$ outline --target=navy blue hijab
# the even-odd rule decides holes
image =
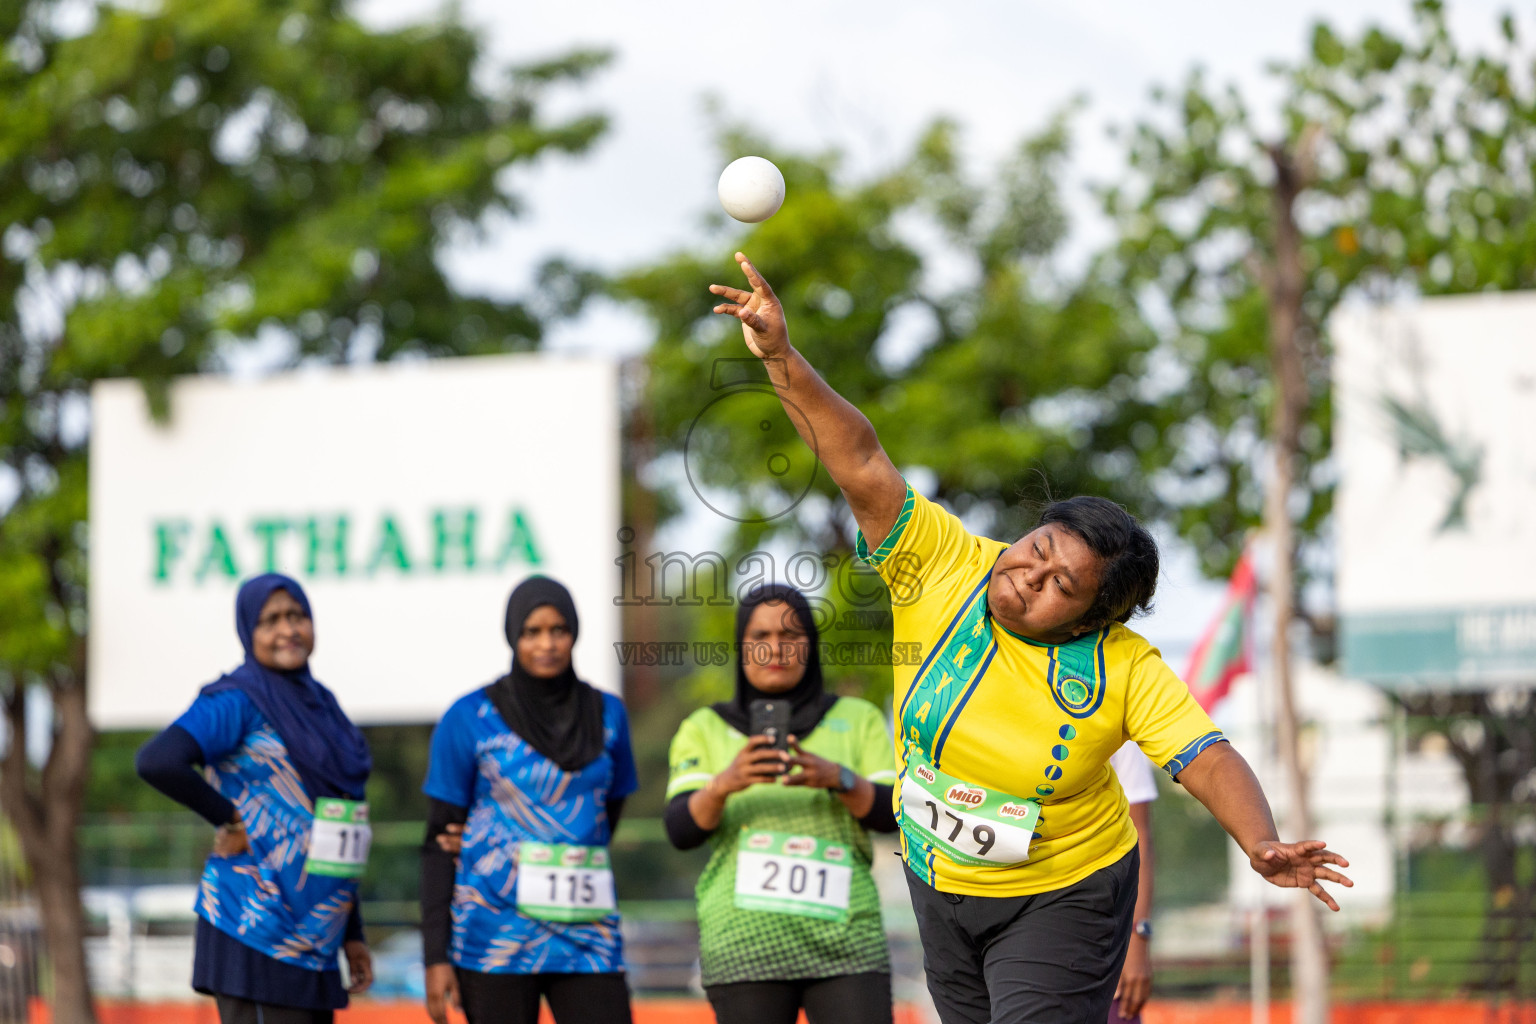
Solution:
[[[332,693],[312,677],[307,666],[287,672],[267,668],[256,661],[253,652],[253,633],[262,609],[275,590],[285,590],[312,619],[310,605],[300,584],[286,576],[271,572],[245,581],[236,599],[236,628],[246,656],[243,665],[201,689],[204,696],[234,689],[245,694],[279,735],[310,799],[323,797],[362,800],[372,764],[366,738],[342,711]]]

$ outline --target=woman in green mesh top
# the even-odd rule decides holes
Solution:
[[[697,886],[702,982],[720,1024],[792,1024],[803,1007],[811,1024],[890,1024],[892,1019],[889,962],[878,897],[872,876],[870,831],[895,832],[891,793],[895,777],[891,740],[882,713],[867,701],[824,693],[815,623],[802,593],[776,584],[755,588],[737,609],[735,698],[696,711],[682,723],[671,747],[666,824],[671,843],[684,850],[709,841],[713,852]],[[751,736],[751,703],[766,698],[790,704],[790,751],[777,751],[768,735]]]

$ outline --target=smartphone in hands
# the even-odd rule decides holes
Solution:
[[[751,736],[767,736],[771,742],[772,750],[787,751],[788,747],[791,711],[791,704],[788,700],[778,699],[756,699],[749,704],[749,727]]]

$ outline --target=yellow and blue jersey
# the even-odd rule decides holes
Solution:
[[[874,552],[858,537],[858,554],[880,574],[891,593],[894,643],[916,643],[922,655],[918,663],[893,666],[897,756],[903,771],[920,757],[949,776],[1041,804],[1027,861],[1011,864],[959,864],[928,843],[904,820],[902,832],[903,856],[915,873],[940,891],[983,896],[1029,895],[1067,887],[1120,859],[1136,845],[1136,832],[1109,759],[1129,738],[1174,777],[1203,749],[1223,738],[1187,688],[1145,639],[1117,622],[1065,644],[1041,644],[1008,631],[987,610],[986,593],[992,567],[1008,544],[970,534],[956,517],[908,488],[904,507],[889,534]],[[901,788],[894,794],[899,817]]]

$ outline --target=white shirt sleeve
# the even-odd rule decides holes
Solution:
[[[1134,804],[1154,801],[1158,794],[1151,763],[1134,741],[1128,741],[1111,758],[1109,763],[1117,775],[1129,803]]]

